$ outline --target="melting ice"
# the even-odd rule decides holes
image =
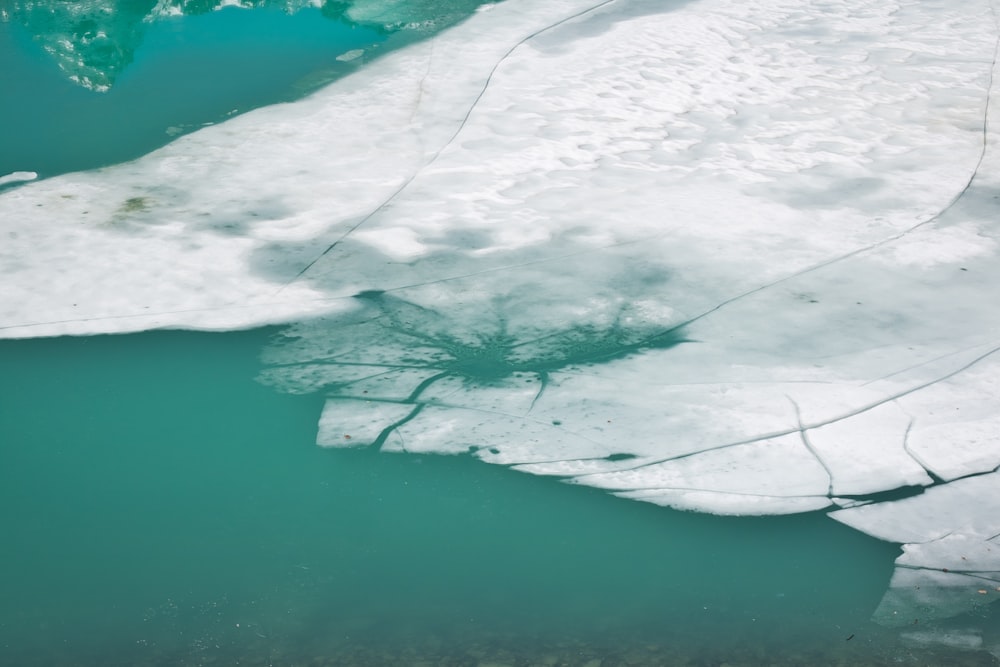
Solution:
[[[264,380],[291,392],[324,391],[318,444],[461,454],[671,507],[729,514],[789,513],[830,508],[833,519],[904,546],[891,586],[875,616],[889,625],[958,614],[994,601],[1000,592],[1000,333],[997,203],[1000,187],[993,80],[998,28],[991,2],[807,2],[509,0],[480,10],[459,26],[385,57],[296,104],[265,108],[179,139],[134,163],[19,185],[1,195],[0,332],[9,337],[130,331],[159,327],[223,329],[296,322],[265,354]],[[915,643],[1000,644],[980,627],[960,635],[933,628],[909,635]],[[354,19],[393,23],[389,4],[353,3]]]

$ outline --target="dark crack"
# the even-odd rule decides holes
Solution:
[[[834,479],[833,472],[809,440],[807,433],[807,428],[803,425],[800,407],[792,397],[786,395],[786,397],[792,405],[794,410],[798,427],[798,432],[802,442],[805,447],[823,468],[828,476],[829,480],[827,494],[827,496],[832,498],[834,494],[833,487]]]
[[[912,429],[915,423],[915,418],[911,417],[904,432],[903,436],[902,447],[905,453],[926,472],[931,479],[934,485],[945,483],[943,479],[940,477],[909,448],[909,437]]]
[[[384,444],[390,435],[394,433],[399,427],[404,425],[418,416],[425,406],[423,403],[417,403],[411,411],[406,416],[383,429],[376,438],[369,446],[370,449],[381,449]]]

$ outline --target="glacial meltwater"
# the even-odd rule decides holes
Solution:
[[[0,0],[0,564],[0,666],[407,666],[996,665],[1000,655],[1000,316],[1000,157],[995,148],[998,25],[993,0],[844,0],[840,2],[725,0]]]

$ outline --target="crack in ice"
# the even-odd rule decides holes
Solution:
[[[603,1],[544,27],[536,30],[518,41],[505,52],[492,67],[478,93],[473,100],[452,135],[390,195],[338,238],[298,272],[294,277],[279,288],[275,294],[279,294],[285,289],[296,282],[315,265],[332,251],[353,233],[377,214],[384,210],[417,179],[416,178],[435,162],[446,149],[451,145],[466,126],[471,116],[488,89],[498,69],[518,48],[546,32],[613,3],[618,0],[603,0]]]
[[[833,472],[810,441],[807,432],[808,429],[803,425],[800,406],[792,397],[785,395],[793,407],[798,425],[798,432],[803,445],[813,456],[816,460],[824,469],[829,479],[827,491],[827,496],[832,498],[834,494],[833,490],[834,480]]]

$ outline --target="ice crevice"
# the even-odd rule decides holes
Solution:
[[[927,474],[934,484],[944,483],[943,480],[937,475],[933,471],[920,457],[909,448],[909,437],[915,423],[915,419],[911,417],[902,436],[902,448],[904,452],[926,471]]]
[[[792,397],[786,395],[786,397],[793,407],[795,414],[798,427],[798,433],[801,439],[803,446],[811,453],[826,472],[829,478],[827,493],[830,497],[834,497],[834,479],[833,472],[810,442],[807,427],[802,423],[801,410],[798,404]]]

